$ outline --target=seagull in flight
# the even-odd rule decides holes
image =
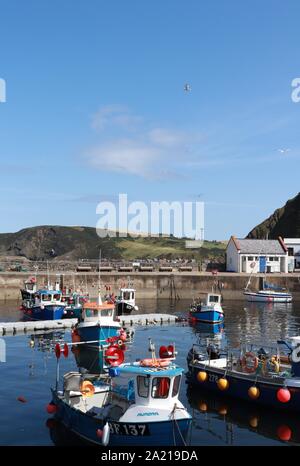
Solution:
[[[283,154],[288,152],[291,150],[289,148],[285,149],[284,148],[282,149],[278,149],[278,153],[279,152]]]
[[[190,92],[191,91],[191,87],[187,82],[184,86],[184,90],[187,92]]]

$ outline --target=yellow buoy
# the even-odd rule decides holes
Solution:
[[[227,379],[225,378],[221,378],[217,380],[217,384],[218,388],[222,391],[226,390],[229,387],[229,383]]]
[[[255,386],[251,386],[248,390],[248,394],[251,399],[257,399],[260,395],[260,390]]]
[[[207,380],[207,376],[208,377],[206,372],[204,371],[199,371],[197,375],[197,380],[200,382],[204,382]]]

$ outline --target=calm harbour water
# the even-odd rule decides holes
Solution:
[[[53,445],[53,438],[57,444],[68,444],[73,441],[60,431],[50,431],[47,425],[48,415],[45,408],[51,398],[50,387],[55,383],[56,359],[51,348],[54,340],[70,341],[70,331],[34,335],[35,346],[30,347],[31,334],[24,335],[4,337],[6,345],[6,363],[0,363],[1,374],[0,397],[1,420],[0,425],[0,445]],[[214,335],[208,326],[192,327],[186,324],[141,327],[136,329],[133,341],[126,353],[126,360],[130,361],[140,357],[148,357],[148,337],[152,338],[158,350],[161,345],[175,343],[178,352],[177,363],[186,369],[186,356],[193,343],[205,342],[207,337],[213,337],[232,347],[237,347],[241,339],[263,344],[273,343],[290,335],[300,334],[300,302],[289,305],[260,305],[226,301],[224,305],[225,317],[224,329]],[[300,444],[300,420],[295,416],[258,408],[246,403],[202,392],[198,389],[191,391],[183,382],[180,398],[194,418],[190,441],[190,445],[267,445]],[[160,312],[175,313],[186,317],[189,302],[179,300],[174,307],[167,300],[155,301],[146,300],[138,302],[141,313]],[[22,317],[16,303],[0,304],[0,321],[17,321]],[[61,374],[77,368],[74,355],[71,352],[67,359],[61,358]],[[290,436],[289,442],[282,442],[285,435]]]

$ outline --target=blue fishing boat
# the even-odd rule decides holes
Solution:
[[[120,345],[122,344],[122,340],[126,341],[126,334],[124,338],[121,326],[119,321],[115,320],[115,308],[114,304],[105,302],[100,304],[93,302],[86,302],[83,306],[81,317],[72,334],[72,341],[86,341],[88,346],[108,345],[110,339],[121,340]]]
[[[64,310],[66,305],[62,300],[62,295],[61,291],[57,290],[42,289],[36,291],[31,299],[26,299],[23,303],[22,308],[24,315],[27,319],[34,320],[57,320],[62,319],[64,314]]]
[[[213,324],[222,322],[224,318],[224,315],[221,303],[222,298],[220,294],[208,293],[206,299],[206,303],[200,303],[194,302],[191,306],[189,314],[189,320],[192,322],[196,322],[213,323]]]
[[[47,411],[53,413],[56,419],[62,423],[66,428],[90,444],[116,446],[156,446],[185,445],[192,418],[178,398],[183,373],[184,369],[175,365],[174,358],[157,358],[152,352],[152,358],[142,360],[132,363],[123,363],[117,366],[109,368],[106,378],[88,378],[77,372],[65,373],[63,390],[52,389],[52,401],[48,406]]]
[[[267,348],[257,348],[253,345],[248,344],[241,348],[223,352],[213,345],[209,345],[207,349],[208,354],[204,354],[199,345],[194,345],[187,356],[188,370],[188,385],[200,386],[208,390],[268,407],[296,412],[300,412],[300,368],[299,347],[294,348],[286,344],[290,349],[289,356],[281,357],[279,346]]]

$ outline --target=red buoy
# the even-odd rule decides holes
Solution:
[[[291,396],[291,395],[290,391],[286,388],[280,388],[277,392],[277,397],[278,401],[283,402],[281,403],[286,403],[290,400]]]
[[[101,439],[103,435],[103,431],[101,429],[97,429],[96,432],[97,437]]]
[[[57,359],[59,359],[61,355],[61,349],[59,344],[57,343],[55,346],[55,354]]]
[[[46,406],[46,410],[48,414],[53,414],[57,412],[57,407],[54,403],[50,403]]]
[[[23,396],[19,396],[18,398],[17,396],[17,400],[23,403],[26,403],[27,401]]]
[[[280,440],[284,441],[288,441],[290,440],[292,436],[292,432],[288,425],[280,425],[277,430],[277,436],[278,436]]]
[[[69,349],[67,343],[65,343],[63,350],[63,354],[65,358],[67,358],[69,354]]]
[[[119,347],[115,346],[111,346],[106,350],[105,355],[105,362],[112,367],[117,366],[123,363],[124,359],[124,352]]]

